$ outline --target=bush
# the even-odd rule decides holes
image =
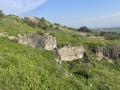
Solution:
[[[103,84],[99,85],[98,86],[98,90],[111,90],[108,88],[111,88],[106,85],[101,85]]]
[[[81,27],[77,30],[79,31],[84,32],[91,32],[91,30],[85,26]]]
[[[103,31],[100,33],[100,37],[101,36],[105,37],[105,39],[110,40],[120,39],[120,34],[119,34],[115,32],[109,32]]]
[[[86,85],[88,86],[88,79],[92,78],[93,76],[93,72],[92,74],[91,70],[89,70],[85,68],[86,69],[81,69],[80,71],[76,72],[73,73],[79,75],[80,75],[84,77],[86,81]]]

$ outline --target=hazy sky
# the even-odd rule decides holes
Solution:
[[[3,10],[4,13],[9,14],[15,14],[23,17],[27,16],[31,16],[44,17],[48,20],[53,23],[56,22],[62,24],[60,25],[64,25],[72,27],[78,28],[82,26],[86,26],[90,28],[103,27],[111,27],[120,26],[120,0],[0,0],[0,9]]]

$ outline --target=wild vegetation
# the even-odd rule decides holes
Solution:
[[[41,19],[37,18],[37,26],[32,25],[32,23],[28,23],[29,19],[28,22],[24,19],[14,15],[4,15],[4,17],[1,17],[0,22],[0,32],[11,36],[14,35],[20,34],[37,33],[49,33],[55,36],[57,40],[58,47],[62,47],[64,45],[83,45],[89,55],[87,58],[86,58],[75,60],[71,62],[62,62],[62,66],[60,67],[56,61],[57,54],[56,53],[52,51],[42,50],[22,45],[10,40],[6,37],[0,37],[0,89],[5,90],[15,90],[13,89],[20,90],[119,90],[120,88],[120,63],[111,63],[107,61],[108,60],[103,58],[101,61],[96,60],[97,56],[91,50],[92,48],[96,48],[110,44],[116,43],[120,43],[120,40],[101,40],[96,37],[97,38],[88,38],[91,37],[87,35],[87,33],[79,31],[80,32],[73,30],[75,29],[63,26],[62,26],[56,23],[54,24],[50,23],[44,19],[42,22]],[[90,34],[95,37],[94,33]],[[83,36],[84,33],[87,36]],[[47,28],[42,28],[45,27]]]
[[[91,32],[91,30],[85,26],[81,27],[77,30],[79,31],[84,32]]]
[[[107,32],[109,31],[105,32],[107,31],[102,31],[101,33],[100,31],[100,36],[102,36],[106,38],[104,39],[113,40],[120,39],[120,34],[115,32]]]

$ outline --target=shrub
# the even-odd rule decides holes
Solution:
[[[120,34],[119,34],[115,32],[109,32],[103,31],[100,33],[100,37],[101,36],[105,37],[105,39],[110,40],[120,39]]]
[[[85,26],[81,27],[77,30],[79,31],[84,32],[91,32],[91,30]]]

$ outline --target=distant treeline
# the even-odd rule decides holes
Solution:
[[[109,30],[120,29],[120,27],[115,27],[111,28],[101,28],[104,30]]]

